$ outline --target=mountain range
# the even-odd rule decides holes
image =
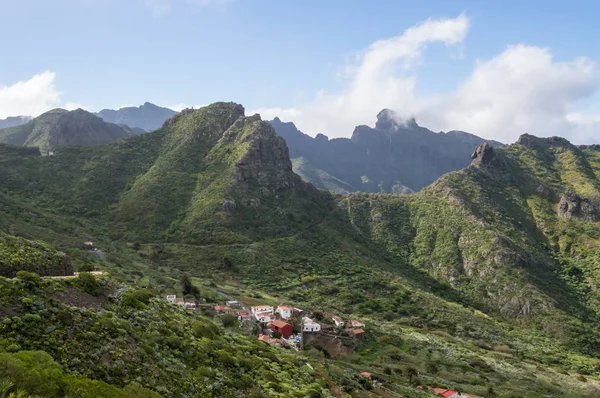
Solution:
[[[0,129],[0,142],[12,145],[37,147],[41,150],[47,152],[64,145],[81,145],[86,146],[99,145],[141,133],[141,129],[134,129],[124,125],[119,125],[105,122],[100,118],[89,112],[79,109],[72,111],[67,111],[63,109],[53,109],[23,124],[8,128]]]
[[[276,132],[286,140],[294,166],[294,171],[304,179],[319,188],[343,193],[356,191],[405,193],[419,190],[430,184],[443,174],[466,167],[469,163],[469,157],[477,145],[486,140],[471,134],[459,131],[436,133],[418,125],[414,119],[402,122],[393,111],[384,109],[377,116],[377,121],[374,128],[362,125],[355,128],[351,138],[343,138],[329,139],[321,133],[313,138],[299,131],[292,122],[284,123],[278,117],[270,122]],[[495,141],[488,141],[494,146],[503,145]]]
[[[165,121],[177,113],[170,109],[164,107],[160,107],[146,101],[144,104],[138,107],[124,107],[117,110],[104,109],[97,113],[105,122],[130,126],[128,127],[142,129],[145,131],[152,131],[161,127]]]
[[[499,146],[463,132],[433,133],[411,122],[401,126],[386,112],[380,114],[375,129],[359,126],[352,139],[339,141],[352,153],[367,155],[367,178],[383,178],[386,163],[394,170],[382,190],[392,190],[394,185],[411,187],[445,168],[460,167],[442,149],[460,151],[468,167],[445,174],[420,191],[407,195],[365,192],[340,193],[318,189],[295,174],[287,142],[274,131],[279,121],[265,122],[258,115],[246,116],[243,106],[233,103],[218,103],[176,114],[156,131],[93,147],[64,146],[55,156],[42,157],[36,149],[0,145],[0,228],[5,234],[50,242],[71,257],[75,266],[91,261],[79,247],[89,237],[108,254],[101,266],[124,283],[142,283],[158,294],[169,292],[183,272],[208,281],[249,302],[283,302],[367,321],[369,337],[363,342],[307,343],[306,354],[317,361],[312,376],[323,384],[320,394],[332,394],[341,386],[349,392],[362,390],[355,375],[364,370],[376,375],[387,389],[406,396],[428,396],[416,384],[444,386],[477,395],[542,397],[555,396],[587,397],[597,395],[600,366],[600,309],[598,260],[600,253],[600,150],[595,146],[576,146],[559,137],[545,138],[524,135],[513,145]],[[51,349],[55,360],[73,372],[109,382],[118,380],[121,388],[133,379],[156,391],[163,391],[165,378],[147,376],[161,373],[160,357],[148,357],[144,363],[149,372],[140,375],[141,359],[133,354],[121,362],[80,361],[94,354],[81,344],[78,353]],[[401,142],[412,142],[438,162],[426,171],[406,170],[385,149],[401,150]],[[44,350],[44,342],[13,334],[12,328],[0,328],[0,341]],[[260,385],[267,395],[292,396],[293,387],[283,382]],[[169,387],[181,391],[204,384],[171,377]],[[148,353],[161,337],[150,333],[129,346],[142,345]],[[324,137],[303,138],[310,146],[331,142]],[[237,369],[243,358],[231,359],[228,352],[226,369]],[[428,149],[427,142],[438,139],[446,144]],[[22,261],[20,267],[33,271],[40,268]],[[265,369],[261,378],[273,379]],[[210,380],[214,373],[201,370]],[[411,180],[409,171],[420,177]]]

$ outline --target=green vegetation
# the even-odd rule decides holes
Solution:
[[[0,146],[0,230],[4,232],[0,269],[12,278],[20,269],[42,273],[58,251],[14,236],[50,242],[68,255],[78,270],[104,269],[112,280],[84,273],[69,281],[47,281],[24,274],[13,280],[2,279],[0,340],[4,351],[45,350],[69,375],[80,375],[125,389],[132,382],[164,395],[213,396],[244,395],[323,396],[385,388],[406,396],[426,395],[413,385],[444,386],[483,396],[491,392],[501,397],[595,396],[600,372],[599,267],[600,230],[599,221],[600,153],[558,140],[525,136],[517,145],[490,150],[467,169],[446,175],[422,191],[409,195],[355,193],[344,196],[317,190],[294,175],[284,142],[259,117],[244,117],[241,105],[219,103],[173,117],[160,130],[98,147],[65,147],[49,158],[23,148]],[[221,292],[248,305],[283,302],[365,321],[367,336],[362,340],[341,329],[337,341],[316,338],[300,353],[269,348],[230,316],[194,315],[155,297],[159,294],[178,294],[191,300],[222,301]],[[81,246],[91,236],[100,253]],[[375,383],[357,375],[365,370],[376,376]]]

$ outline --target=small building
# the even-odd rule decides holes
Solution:
[[[231,310],[231,308],[227,306],[217,305],[214,308],[215,311],[221,313],[225,313]]]
[[[463,398],[462,394],[461,394],[454,390],[450,390],[442,388],[432,388],[431,391],[432,391],[436,394],[445,398]]]
[[[364,336],[366,332],[362,329],[356,329],[352,331],[354,332],[353,333],[355,338],[360,338],[364,337]]]
[[[290,318],[292,313],[292,308],[288,306],[284,305],[279,305],[277,308],[276,313],[280,314],[280,315],[282,319],[286,320]]]
[[[343,327],[345,323],[342,318],[341,318],[337,316],[332,316],[331,318],[334,322],[337,327]]]
[[[185,308],[188,309],[196,309],[196,303],[189,302],[185,302],[184,305]]]
[[[303,332],[319,332],[321,329],[321,325],[318,323],[307,317],[304,317],[303,320],[302,324],[302,328]]]
[[[166,299],[169,303],[175,304],[177,299],[176,295],[168,295],[167,294]]]
[[[254,314],[255,319],[259,322],[264,323],[268,323],[273,321],[276,319],[274,315],[273,314],[268,312],[263,312],[265,313],[258,313]]]
[[[231,300],[226,302],[226,305],[235,308],[237,308],[241,306],[239,302],[235,300]]]
[[[255,306],[251,307],[251,312],[255,315],[259,313],[266,313],[273,314],[273,306],[263,305],[261,306]]]
[[[175,304],[183,306],[185,305],[185,300],[182,298],[176,298],[175,303]]]
[[[362,328],[366,326],[365,324],[361,322],[356,320],[352,320],[351,323],[352,327],[355,328]]]
[[[85,240],[87,241],[84,241],[84,245],[89,246],[93,246],[93,241],[89,240]]]
[[[279,332],[284,338],[287,338],[293,334],[293,327],[292,325],[281,320],[276,320],[271,322],[271,327],[270,325],[271,330]]]
[[[371,373],[367,372],[361,372],[360,375],[369,379],[371,379],[371,375],[372,377]]]
[[[251,319],[250,313],[247,311],[240,311],[237,313],[238,317],[238,321],[246,321]]]

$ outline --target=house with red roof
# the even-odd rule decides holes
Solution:
[[[430,388],[431,391],[440,396],[446,398],[462,398],[467,396],[465,396],[460,394],[456,391],[442,388]]]
[[[362,376],[370,379],[372,375],[370,374],[372,373],[366,372],[361,372],[360,375]]]
[[[214,308],[215,311],[220,313],[224,313],[229,311],[232,309],[228,306],[216,305]]]
[[[281,320],[276,320],[271,322],[271,327],[270,325],[271,330],[279,332],[282,336],[286,338],[292,335],[293,333],[293,327],[292,325]]]
[[[185,304],[185,300],[182,298],[176,298],[175,303],[178,305],[184,306]]]
[[[362,329],[356,329],[352,331],[354,332],[353,333],[355,338],[360,338],[364,337],[364,336],[366,332]]]

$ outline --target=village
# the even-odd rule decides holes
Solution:
[[[259,305],[248,307],[236,300],[227,300],[220,304],[198,303],[179,298],[175,295],[167,295],[166,300],[170,303],[181,306],[190,311],[212,311],[216,314],[227,314],[233,316],[241,325],[248,324],[255,326],[254,330],[260,330],[257,334],[257,340],[276,347],[290,348],[296,351],[303,349],[305,343],[319,336],[350,341],[358,343],[367,336],[367,325],[361,321],[354,319],[345,320],[341,317],[324,311],[313,311],[282,304],[275,307],[271,305]],[[418,386],[417,388],[428,391],[432,394],[445,398],[482,398],[478,396],[466,394],[450,389]],[[360,376],[365,378],[376,384],[378,379],[369,372],[360,372]]]
[[[306,310],[282,304],[275,307],[268,305],[259,305],[248,308],[236,300],[228,300],[221,304],[197,304],[169,294],[165,299],[171,303],[181,306],[188,310],[195,311],[207,310],[219,314],[228,314],[234,316],[238,322],[254,324],[260,331],[257,336],[258,340],[274,346],[288,347],[297,350],[303,346],[304,341],[312,335],[323,335],[360,340],[366,335],[365,324],[357,320],[344,320],[340,317],[326,312]]]

